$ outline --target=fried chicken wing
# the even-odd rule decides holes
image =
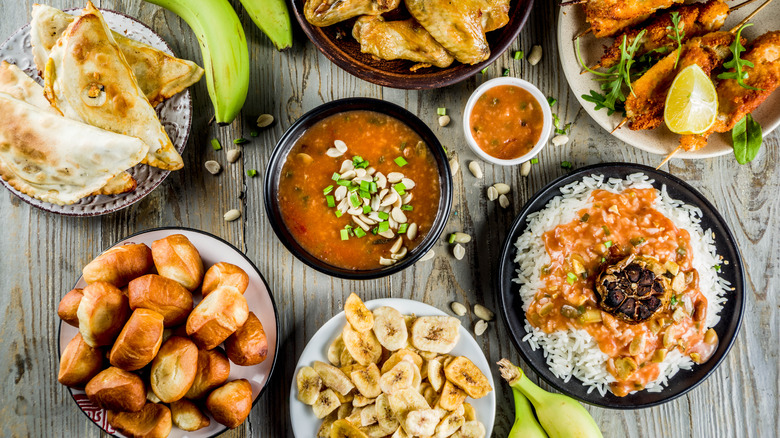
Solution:
[[[734,40],[735,36],[727,32],[713,32],[701,37],[694,38],[684,45],[676,69],[675,64],[677,56],[676,50],[671,53],[653,66],[640,78],[633,83],[633,92],[627,97],[625,106],[630,129],[637,130],[653,129],[663,124],[663,116],[666,97],[673,81],[679,72],[690,65],[697,64],[709,76],[713,70],[722,65],[730,54],[729,46]]]
[[[503,27],[509,22],[510,0],[483,0],[485,6],[483,9],[483,27],[486,33]]]
[[[314,26],[323,27],[329,26],[348,19],[363,15],[379,15],[396,9],[400,4],[400,0],[306,0],[304,7],[304,14],[308,22]]]
[[[697,150],[707,145],[708,136],[715,132],[722,133],[731,131],[737,123],[747,114],[751,113],[773,93],[780,85],[780,31],[772,31],[761,36],[752,42],[748,47],[742,58],[753,63],[754,67],[745,67],[743,71],[749,75],[744,81],[745,84],[759,90],[753,90],[741,87],[735,79],[723,79],[716,88],[718,94],[719,104],[718,114],[715,124],[707,133],[700,135],[688,135],[681,137],[680,146],[687,151]]]
[[[466,64],[476,64],[489,58],[490,52],[483,25],[483,17],[485,10],[492,10],[491,5],[496,3],[495,1],[475,0],[405,0],[406,7],[414,18],[444,47],[460,62]],[[491,18],[490,23],[495,23]]]
[[[691,39],[721,29],[729,13],[729,6],[722,0],[709,0],[708,2],[679,6],[663,12],[649,21],[616,36],[611,46],[607,48],[599,63],[598,67],[609,68],[618,63],[621,56],[620,47],[625,35],[630,46],[643,30],[647,30],[641,37],[635,56],[638,57],[656,50],[662,50],[666,48],[667,53],[676,47],[676,41],[670,37],[674,32],[670,30],[673,25],[671,15],[675,12],[679,13],[679,28],[685,42]]]
[[[599,38],[611,36],[628,27],[632,26],[645,20],[658,10],[666,9],[676,4],[681,4],[685,0],[643,0],[637,1],[615,0],[590,0],[583,4],[586,16],[586,20],[590,25],[595,36]]]
[[[356,21],[352,31],[353,37],[361,44],[361,51],[385,60],[403,59],[421,63],[411,68],[414,70],[432,65],[441,68],[448,67],[454,61],[454,57],[440,44],[414,19],[399,21],[386,21],[380,16],[363,16]]]

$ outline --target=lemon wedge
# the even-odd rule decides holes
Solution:
[[[700,66],[693,64],[680,71],[673,81],[666,99],[664,113],[664,120],[668,128],[673,132],[679,134],[700,134],[709,130],[715,123],[718,111],[718,97],[714,84]]]

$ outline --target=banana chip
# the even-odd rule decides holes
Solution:
[[[334,422],[331,427],[331,438],[368,438],[368,436],[352,423],[345,419],[341,419]]]
[[[300,369],[296,377],[297,388],[298,390],[298,399],[302,402],[308,405],[313,405],[317,400],[323,383],[318,373],[311,367],[306,366]]]
[[[373,324],[373,330],[380,344],[388,350],[393,351],[401,349],[407,345],[408,337],[408,330],[402,314],[392,307],[385,306],[375,309],[373,312],[374,319]]]
[[[338,368],[320,361],[314,361],[313,368],[320,377],[325,386],[337,392],[343,396],[346,396],[354,387],[350,379]]]
[[[459,387],[471,397],[475,399],[479,399],[493,390],[487,378],[475,364],[466,357],[461,356],[456,358],[444,368],[446,378],[451,382]]]
[[[361,332],[355,331],[349,323],[342,329],[342,335],[346,349],[356,362],[364,366],[370,363],[378,363],[382,354],[382,347],[377,340],[376,337],[372,331]]]
[[[427,352],[444,354],[448,353],[456,346],[459,339],[460,320],[453,317],[445,316],[424,316],[416,319],[412,325],[411,336],[411,342],[413,346],[419,350]]]
[[[380,385],[380,380],[381,376],[380,371],[376,364],[372,363],[363,369],[352,371],[350,376],[353,383],[362,396],[373,399],[379,396],[382,392]]]
[[[345,302],[344,307],[345,315],[347,320],[354,330],[363,333],[371,330],[374,326],[374,317],[371,311],[367,309],[367,308],[361,299],[354,293],[352,293]]]

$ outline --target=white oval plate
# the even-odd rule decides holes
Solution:
[[[577,59],[573,37],[587,28],[582,8],[576,5],[560,8],[558,19],[558,53],[565,76],[573,93],[585,110],[601,127],[610,132],[621,122],[623,115],[616,113],[608,117],[606,110],[595,111],[594,104],[583,100],[582,95],[589,94],[591,90],[599,90],[600,83],[595,80],[595,76],[589,73],[581,74],[583,69]],[[680,136],[671,132],[663,125],[655,130],[633,131],[624,126],[612,135],[637,148],[656,154],[666,155],[677,148]],[[714,157],[733,153],[730,133],[711,135],[707,146],[697,151],[688,152],[682,151],[676,154],[676,158],[697,159]],[[743,34],[750,41],[768,31],[779,29],[777,18],[780,14],[780,2],[772,2],[751,21],[755,25],[746,29]],[[780,92],[774,92],[752,115],[761,124],[765,137],[780,124]],[[588,65],[594,65],[600,58],[603,52],[603,45],[612,44],[612,38],[597,39],[590,34],[580,39],[581,51],[584,62]],[[729,16],[723,29],[728,30],[738,23],[763,2],[759,1],[735,12]]]
[[[87,197],[71,205],[59,205],[45,202],[19,192],[0,178],[0,182],[9,190],[24,201],[43,210],[63,215],[87,217],[106,214],[120,210],[140,200],[150,193],[167,177],[170,172],[143,164],[139,164],[128,170],[137,182],[137,187],[133,191],[117,195],[100,195]],[[192,117],[192,100],[189,90],[184,90],[156,107],[158,116],[176,150],[181,154],[185,148],[191,127]],[[33,59],[30,34],[30,25],[26,24],[0,45],[0,59],[16,65],[29,76],[42,83]],[[111,29],[128,37],[144,43],[174,56],[171,49],[164,40],[151,29],[136,19],[120,13],[101,9],[104,18]],[[74,15],[79,15],[82,9],[73,9],[64,11]]]
[[[295,377],[299,369],[304,366],[310,366],[315,361],[322,361],[327,363],[327,351],[330,344],[341,332],[346,322],[343,310],[327,322],[314,334],[301,354],[293,375],[290,392],[290,417],[294,434],[298,438],[308,438],[315,437],[322,421],[315,416],[311,407],[297,400],[297,387]],[[465,327],[460,326],[460,341],[450,354],[464,356],[472,360],[487,377],[491,385],[495,389],[495,385],[490,366],[481,348]],[[364,302],[369,309],[373,309],[383,306],[389,306],[396,309],[404,315],[429,316],[441,315],[448,316],[445,312],[424,303],[412,300],[393,298],[387,298]],[[474,407],[478,420],[484,424],[487,438],[491,436],[494,423],[496,407],[495,390],[481,399],[475,400],[468,397],[467,401]]]
[[[263,392],[274,371],[279,344],[278,335],[278,323],[275,302],[267,284],[257,268],[246,256],[230,244],[217,237],[198,230],[170,227],[145,231],[121,240],[111,247],[129,243],[143,243],[150,246],[152,242],[173,234],[184,234],[198,250],[203,261],[205,269],[218,262],[229,262],[241,268],[249,275],[249,286],[244,294],[250,311],[254,312],[263,325],[268,343],[268,356],[262,363],[255,366],[239,366],[231,362],[229,380],[246,379],[251,383],[253,395],[253,406]],[[83,390],[68,388],[74,400],[78,406],[90,420],[106,432],[120,437],[124,436],[113,429],[107,422],[106,411],[94,405],[86,396]],[[193,432],[189,432],[173,427],[170,437],[175,438],[189,437],[194,438],[214,437],[228,429],[217,422],[209,415],[211,423],[209,427]],[[69,341],[79,332],[77,328],[60,321],[59,330],[58,349],[60,357]],[[81,275],[73,288],[82,288],[87,286]],[[196,305],[202,297],[198,294],[194,294]]]

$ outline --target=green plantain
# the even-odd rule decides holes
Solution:
[[[289,12],[285,0],[240,0],[254,22],[268,37],[272,42],[278,51],[282,51],[292,46],[292,30]]]

